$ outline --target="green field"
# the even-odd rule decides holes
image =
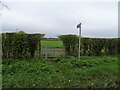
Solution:
[[[114,88],[118,87],[118,57],[116,56],[105,56],[93,57],[89,57],[85,56],[87,57],[81,57],[81,61],[73,57],[60,58],[46,59],[48,60],[40,59],[22,60],[14,60],[10,59],[6,61],[5,59],[3,62],[3,77],[2,81],[3,85],[3,88],[8,88],[12,87],[19,88],[26,88],[24,87],[32,88],[36,87],[37,88],[45,88],[43,87],[50,88],[73,88],[77,87],[84,88],[92,88],[90,87],[99,88],[109,88],[113,87]]]
[[[58,40],[48,40],[50,41],[46,40],[42,40],[41,43],[41,47],[47,48],[45,47],[50,48],[63,48],[63,44],[62,41]]]

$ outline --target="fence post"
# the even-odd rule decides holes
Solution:
[[[45,47],[45,59],[47,59],[47,53],[48,55],[47,47]]]
[[[41,41],[40,39],[39,46],[39,59],[41,56]]]

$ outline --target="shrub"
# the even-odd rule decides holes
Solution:
[[[2,56],[3,60],[5,58],[14,58],[18,59],[23,58],[28,58],[31,54],[32,59],[34,56],[35,51],[38,49],[38,45],[39,47],[39,57],[40,55],[41,49],[41,45],[40,41],[42,37],[43,39],[44,34],[26,34],[25,32],[21,31],[18,32],[14,33],[2,33],[2,50],[3,54]]]
[[[69,34],[70,35],[62,35],[58,37],[62,40],[62,41],[65,47],[66,53],[68,55],[70,55],[75,56],[76,54],[76,49],[78,46],[78,36],[77,35],[73,35]]]

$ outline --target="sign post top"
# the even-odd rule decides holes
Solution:
[[[81,23],[80,22],[77,26],[77,28],[80,28],[81,27]]]

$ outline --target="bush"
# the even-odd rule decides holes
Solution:
[[[78,36],[77,35],[73,35],[69,34],[70,35],[62,35],[58,37],[62,40],[62,41],[65,47],[65,50],[67,55],[76,56],[76,52],[77,54],[76,49],[78,46]]]
[[[81,41],[81,55],[85,55],[89,56],[93,55],[91,56],[98,56],[103,54],[105,55],[110,54],[108,55],[113,55],[118,54],[120,50],[119,45],[120,47],[120,40],[116,38],[111,39],[97,38],[82,38]],[[65,49],[67,53],[67,55],[72,56],[77,56],[78,50],[78,36],[74,35],[69,35],[70,34],[66,35],[62,35],[58,37],[62,40],[65,47]]]
[[[2,56],[3,60],[5,58],[14,58],[18,59],[22,58],[26,58],[30,57],[30,54],[32,59],[34,56],[35,51],[38,49],[39,46],[39,55],[40,57],[41,48],[41,44],[40,42],[42,37],[43,39],[44,34],[26,34],[25,32],[21,31],[14,33],[2,33],[2,50],[3,54]]]

